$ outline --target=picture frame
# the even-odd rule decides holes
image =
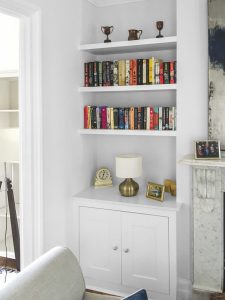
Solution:
[[[221,159],[220,142],[221,141],[215,140],[202,140],[200,141],[196,141],[195,144],[195,159],[199,159],[197,160],[204,159]]]
[[[146,194],[146,197],[152,199],[160,201],[162,201],[164,200],[165,186],[163,185],[151,182],[148,182]]]

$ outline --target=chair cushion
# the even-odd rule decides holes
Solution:
[[[13,280],[6,284],[4,288],[0,292],[0,299],[3,300],[82,300],[85,289],[85,284],[81,270],[76,258],[69,249],[61,247],[56,247],[43,255],[17,275]]]

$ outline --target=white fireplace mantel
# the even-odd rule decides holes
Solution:
[[[195,160],[193,155],[190,155],[183,158],[181,162],[188,165],[192,166],[193,172],[193,220],[194,242],[194,281],[193,288],[201,290],[216,292],[223,292],[223,267],[224,253],[223,238],[224,234],[223,225],[224,197],[223,195],[225,191],[225,158],[218,160]]]

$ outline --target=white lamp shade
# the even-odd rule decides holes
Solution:
[[[136,178],[141,176],[142,172],[142,158],[140,155],[136,154],[126,154],[122,155],[116,156],[116,176],[120,178]]]
[[[11,163],[20,161],[19,160],[19,129],[17,128],[9,128],[5,129],[0,129],[0,162],[11,162]]]

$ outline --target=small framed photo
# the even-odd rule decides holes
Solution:
[[[195,159],[221,159],[220,145],[220,141],[216,140],[207,140],[203,141],[196,141],[195,144]]]
[[[148,182],[146,194],[146,197],[149,198],[154,199],[159,201],[163,201],[164,199],[165,186],[163,185],[158,184],[150,182]]]

